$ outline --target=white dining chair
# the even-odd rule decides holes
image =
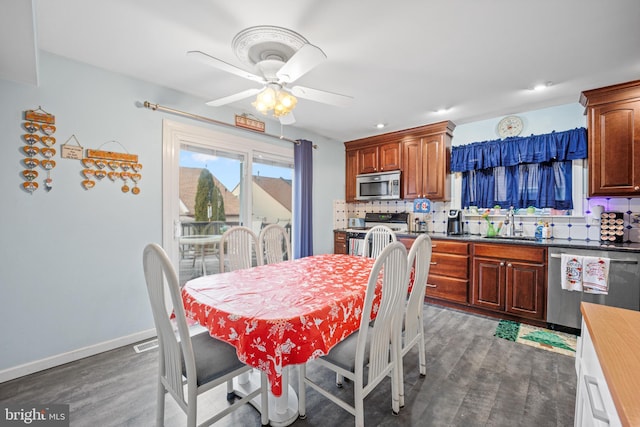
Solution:
[[[419,372],[422,377],[426,376],[426,355],[424,331],[423,317],[424,303],[432,250],[432,242],[429,236],[422,233],[413,243],[408,255],[408,274],[412,276],[410,293],[404,311],[404,320],[402,334],[402,361],[408,352],[417,345],[419,356]],[[404,407],[404,388],[403,363],[400,363],[401,373],[399,377],[401,381],[399,385],[400,395],[400,405]]]
[[[259,254],[264,257],[264,263],[268,264],[280,262],[291,259],[291,247],[288,234],[285,228],[278,224],[270,224],[262,229],[259,236]]]
[[[266,374],[261,371],[261,386],[243,397],[236,396],[233,392],[232,379],[253,369],[238,359],[235,348],[227,343],[212,337],[206,332],[191,336],[186,320],[177,276],[172,264],[162,247],[156,244],[150,244],[145,247],[143,254],[143,262],[144,274],[159,342],[159,369],[157,379],[157,403],[156,426],[164,425],[165,392],[172,396],[187,416],[186,426],[195,427],[197,422],[197,401],[199,395],[223,384],[227,383],[227,400],[235,402],[219,411],[200,425],[210,425],[259,395],[262,403],[261,421],[263,425],[268,425],[268,391]],[[166,305],[165,292],[170,296],[171,308]],[[177,335],[174,329],[173,324],[177,324]]]
[[[242,269],[250,268],[255,265],[263,265],[263,260],[259,253],[259,247],[258,238],[254,232],[247,227],[241,226],[235,226],[230,228],[222,234],[219,244],[220,264],[220,273]]]
[[[366,257],[377,258],[382,251],[389,243],[397,241],[396,234],[390,227],[383,225],[377,225],[368,230],[365,235],[363,247],[361,255]]]
[[[308,377],[305,363],[299,366],[299,414],[304,419],[306,412],[306,385],[310,387],[339,406],[355,416],[355,426],[364,427],[364,398],[390,374],[392,378],[391,383],[392,409],[394,414],[398,414],[400,408],[399,393],[400,338],[402,319],[402,310],[408,286],[407,251],[402,242],[392,242],[380,253],[373,266],[369,276],[361,317],[359,330],[334,346],[327,355],[310,362],[329,369],[353,382],[354,393],[353,405],[333,394]],[[373,302],[381,270],[382,272],[382,293],[374,323],[370,325],[375,309]]]

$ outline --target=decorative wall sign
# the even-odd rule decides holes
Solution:
[[[74,134],[61,145],[61,156],[62,158],[79,160],[83,158],[83,148]],[[73,139],[77,145],[70,145],[69,143]]]
[[[82,174],[83,179],[81,183],[83,187],[87,190],[94,188],[97,181],[101,181],[107,176],[111,182],[124,182],[120,190],[124,193],[130,192],[135,195],[141,193],[137,183],[142,179],[142,175],[138,172],[142,169],[142,164],[138,163],[138,155],[134,154],[100,150],[86,149],[86,157],[81,159],[83,167]],[[115,143],[127,151],[118,141],[110,141],[102,145],[109,143]],[[128,185],[129,180],[133,183],[133,189]]]
[[[235,126],[261,132],[265,132],[265,122],[263,122],[254,118],[250,118],[246,113],[242,115],[235,115]]]
[[[431,201],[428,199],[414,199],[413,204],[413,212],[416,213],[430,213],[431,211]]]
[[[51,171],[56,165],[55,161],[51,160],[55,155],[57,151],[53,147],[56,142],[55,137],[51,136],[56,132],[55,121],[55,116],[38,107],[36,110],[26,110],[24,113],[25,121],[22,126],[28,133],[23,135],[22,138],[27,145],[23,146],[22,150],[27,157],[23,162],[27,169],[23,171],[22,176],[27,181],[22,183],[22,188],[26,191],[31,194],[39,188],[39,184],[35,181],[39,175],[35,168],[40,165],[47,172],[44,181],[44,188],[49,192],[52,188],[53,181],[51,178]],[[40,160],[36,157],[39,153],[45,160]],[[42,143],[42,148],[37,144]]]

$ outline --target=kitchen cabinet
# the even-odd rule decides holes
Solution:
[[[585,303],[581,304],[582,319],[582,332],[577,344],[575,365],[577,376],[576,397],[574,426],[640,426],[640,405],[638,405],[638,392],[640,384],[640,360],[637,356],[640,352],[640,313],[636,311],[605,306],[600,304]]]
[[[334,231],[334,254],[348,254],[347,245],[347,237],[345,231]]]
[[[464,242],[432,239],[432,252],[431,263],[426,288],[426,297],[444,300],[464,304],[468,304],[469,266],[469,251],[470,243]]]
[[[348,202],[356,202],[356,176],[362,174],[397,170],[401,170],[401,145],[399,141],[384,142],[373,137],[345,143],[346,150],[345,167],[345,200]]]
[[[617,413],[606,381],[587,326],[583,319],[581,338],[577,348],[576,361],[577,381],[574,426],[620,426],[621,422]]]
[[[402,171],[403,200],[425,197],[434,200],[448,200],[450,193],[449,166],[451,141],[455,124],[449,121],[442,122],[356,140],[345,142],[346,157],[345,196],[347,201],[355,201],[355,177],[359,174],[398,170]]]
[[[356,176],[358,173],[358,150],[346,151],[346,169],[345,192],[345,200],[348,202],[354,202],[356,197]]]
[[[640,80],[582,92],[580,100],[581,104],[586,107],[589,151],[588,163],[589,171],[589,187],[588,192],[590,196],[621,196],[636,197],[640,195]]]
[[[400,142],[392,142],[384,144],[376,145],[369,147],[358,149],[358,174],[363,174],[399,170],[401,169],[400,146]]]
[[[546,314],[546,248],[504,244],[473,244],[473,279],[472,306],[534,320],[544,321]]]
[[[449,200],[450,196],[449,164],[452,133],[455,126],[452,122],[443,122],[423,127],[421,132],[414,137],[406,138],[403,142],[403,193],[405,199],[426,198],[433,200]]]

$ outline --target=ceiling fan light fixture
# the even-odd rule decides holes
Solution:
[[[289,114],[295,107],[297,103],[297,98],[291,94],[278,87],[274,88],[273,85],[269,85],[257,95],[256,99],[252,104],[259,112],[266,115],[271,111],[273,111],[273,116],[278,118]]]

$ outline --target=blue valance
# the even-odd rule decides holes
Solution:
[[[503,166],[513,166],[528,163],[539,163],[553,161],[566,161],[587,158],[587,135],[585,127],[571,130],[540,135],[533,135],[526,137],[513,137],[502,140],[493,140],[452,147],[451,156],[451,172],[463,172]]]

